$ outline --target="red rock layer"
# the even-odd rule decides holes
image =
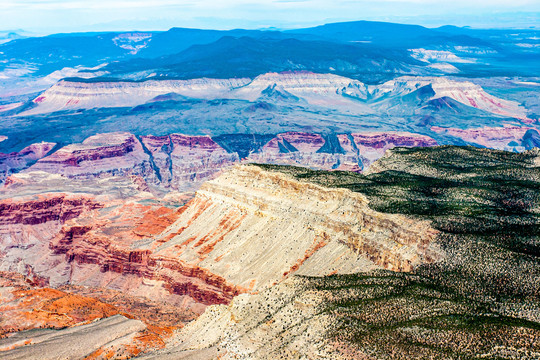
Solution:
[[[80,225],[76,219],[65,224],[58,235],[50,242],[49,247],[55,255],[64,255],[67,262],[73,264],[93,264],[98,265],[102,273],[110,272],[126,275],[134,275],[141,278],[162,281],[165,289],[174,294],[181,295],[186,295],[198,302],[206,305],[227,303],[236,295],[244,290],[228,283],[224,279],[204,269],[194,265],[189,265],[175,258],[154,254],[150,248],[144,249],[133,249],[132,244],[136,241],[160,233],[179,216],[180,212],[163,207],[157,207],[128,204],[116,211],[121,216],[113,223],[99,219],[91,224]]]
[[[165,347],[167,339],[172,335],[174,330],[182,327],[186,322],[194,319],[197,315],[176,307],[154,302],[147,299],[129,296],[123,293],[102,289],[91,289],[84,287],[77,287],[65,286],[60,289],[53,289],[46,287],[38,287],[29,279],[19,274],[0,272],[0,290],[3,294],[0,298],[0,333],[0,338],[7,336],[15,332],[40,328],[47,328],[58,329],[86,324],[94,320],[108,317],[118,314],[145,322],[146,328],[138,333],[132,340],[95,350],[87,359],[132,357],[148,351]],[[20,346],[32,343],[32,338],[8,348],[0,348],[0,358],[2,352]]]
[[[63,152],[58,152],[40,161],[41,164],[48,163],[64,164],[66,165],[75,166],[84,161],[92,161],[109,158],[122,157],[135,150],[135,146],[137,141],[133,136],[129,136],[119,144],[112,144],[105,146],[98,146],[86,149],[85,148],[75,149],[71,152],[67,154]]]
[[[91,178],[106,174],[118,176],[123,175],[141,175],[153,181],[154,175],[149,158],[138,139],[131,133],[107,133],[105,134],[98,134],[85,139],[82,143],[65,146],[52,154],[39,160],[26,171],[43,171],[54,174],[59,174],[70,177]]]
[[[0,297],[0,312],[4,315],[0,317],[0,337],[19,331],[37,328],[61,328],[119,314],[119,311],[114,306],[107,304],[93,298],[71,294],[59,290],[48,288],[36,288],[30,285],[28,280],[21,275],[6,273],[0,273],[0,287],[9,287],[10,291],[6,296]]]
[[[22,200],[13,201],[9,199],[0,201],[0,225],[15,224],[23,224],[34,225],[44,223],[50,221],[59,221],[63,222],[74,218],[87,211],[103,207],[104,206],[87,197],[62,194],[54,194],[50,195],[41,195],[34,199],[26,201]]]
[[[386,150],[396,147],[429,147],[437,145],[437,141],[425,135],[403,132],[384,132],[378,133],[375,132],[371,133],[354,133],[349,135],[345,134],[337,135],[341,146],[347,153],[354,152],[358,153],[362,158],[364,170],[372,163],[383,156]],[[338,170],[349,170],[348,168],[341,166]]]
[[[164,185],[169,186],[175,189],[183,189],[190,188],[190,184],[196,184],[208,179],[223,168],[231,165],[239,160],[238,155],[229,153],[215,142],[208,136],[191,136],[179,134],[172,134],[167,136],[145,136],[141,137],[141,141],[152,155],[154,163]]]
[[[423,147],[436,146],[437,142],[433,139],[419,134],[396,133],[363,134],[359,133],[357,134],[352,134],[357,146],[362,146],[377,149],[381,149],[387,146],[398,147]]]

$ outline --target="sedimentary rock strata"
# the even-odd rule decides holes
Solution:
[[[70,284],[103,287],[111,286],[145,296],[157,293],[171,301],[198,304],[228,303],[236,294],[270,286],[295,273],[315,275],[360,271],[380,267],[407,272],[420,263],[436,261],[441,255],[432,243],[437,234],[427,223],[411,221],[405,217],[379,214],[369,209],[366,200],[360,195],[342,190],[332,190],[306,184],[250,166],[240,166],[205,184],[188,204],[176,210],[163,206],[121,201],[110,199],[106,202],[93,200],[90,196],[55,194],[36,198],[3,201],[2,223],[3,271],[27,267],[53,285]]]
[[[265,145],[260,151],[253,153],[247,158],[248,162],[303,166],[315,169],[332,170],[343,170],[359,172],[366,168],[374,161],[383,156],[385,151],[394,147],[426,147],[438,145],[436,141],[428,136],[403,132],[393,132],[377,133],[371,132],[347,134],[329,134],[325,136],[317,134],[294,132],[279,134]]]
[[[521,151],[532,148],[526,143],[525,134],[529,132],[539,134],[534,128],[526,127],[516,127],[512,126],[475,128],[469,129],[445,128],[434,126],[430,129],[437,133],[448,135],[462,139],[470,143],[485,147],[509,151]]]
[[[426,223],[412,221],[402,216],[385,215],[369,210],[365,197],[348,191],[326,189],[296,181],[279,174],[268,173],[254,166],[240,166],[203,185],[195,197],[183,210],[180,218],[156,239],[164,243],[155,249],[155,254],[177,258],[189,264],[196,264],[246,289],[255,289],[268,286],[295,272],[319,276],[332,273],[360,271],[376,267],[382,267],[394,270],[408,271],[418,264],[435,261],[440,255],[436,247],[430,247],[437,233]]]
[[[135,106],[146,102],[159,95],[171,93],[178,93],[186,96],[215,98],[222,96],[233,89],[247,84],[250,79],[202,79],[157,81],[135,82],[113,82],[109,81],[99,82],[77,82],[62,80],[33,100],[37,107],[28,111],[27,114],[43,113],[67,109],[76,109],[85,108]]]
[[[14,357],[37,351],[58,351],[58,340],[66,334],[74,339],[82,332],[97,331],[95,341],[85,347],[96,358],[126,354],[135,355],[146,351],[171,347],[168,343],[176,338],[170,323],[162,318],[186,320],[203,313],[207,306],[242,301],[240,294],[263,291],[296,275],[318,276],[361,272],[379,268],[408,272],[421,264],[437,261],[444,255],[436,244],[437,232],[426,222],[410,220],[403,216],[382,214],[369,209],[366,197],[346,190],[330,189],[294,180],[282,174],[266,171],[256,166],[237,165],[202,186],[186,205],[170,200],[154,198],[148,191],[137,190],[136,177],[104,172],[99,176],[55,175],[40,171],[25,172],[13,177],[2,191],[3,197],[16,190],[21,196],[0,201],[0,237],[2,270],[22,273],[39,287],[9,294],[25,300],[26,307],[14,308],[12,328],[31,329],[50,323],[70,327],[58,333],[41,333],[31,340],[22,332],[5,343],[6,356]],[[208,138],[168,138],[176,147],[184,139],[198,156],[215,151],[215,144]],[[96,158],[94,151],[78,153],[83,162],[111,159],[106,154],[126,156],[125,145],[99,152],[103,158]],[[121,336],[110,343],[97,340],[104,338],[99,331],[112,321],[111,325]],[[325,317],[310,321],[302,309],[300,332],[307,326],[326,328]],[[66,193],[64,189],[81,190],[102,184],[122,191]],[[63,308],[59,315],[29,313],[28,306],[46,309],[61,304]],[[141,303],[151,303],[157,314],[146,320],[145,312],[132,301],[139,298]],[[305,152],[325,145],[320,137],[314,147],[307,142],[292,142]],[[97,307],[81,319],[77,309],[89,302]],[[145,323],[132,322],[114,314],[137,314]],[[161,138],[151,138],[146,146],[159,152]],[[174,304],[181,315],[165,315],[166,304]],[[43,185],[50,189],[53,184],[59,191],[40,195]],[[120,291],[125,300],[119,301],[108,292]],[[136,142],[136,138],[124,135],[122,144]],[[79,323],[100,318],[107,318],[88,325]],[[280,321],[287,321],[288,312],[283,312]]]
[[[67,145],[48,155],[55,144],[51,143],[34,144],[17,153],[0,156],[0,164],[5,170],[0,177],[0,183],[4,181],[11,172],[20,170],[22,174],[33,174],[41,172],[63,176],[72,180],[79,179],[106,178],[111,176],[136,178],[141,190],[162,192],[173,190],[185,191],[194,190],[204,181],[212,179],[218,173],[239,162],[250,163],[267,163],[304,166],[316,169],[333,170],[346,170],[359,172],[368,167],[370,163],[382,156],[385,150],[398,146],[411,147],[423,147],[437,145],[436,141],[428,136],[404,132],[329,134],[324,135],[304,132],[288,132],[276,135],[259,148],[250,152],[246,155],[241,150],[225,149],[208,136],[191,136],[179,134],[160,136],[147,135],[139,138],[131,133],[100,133],[88,138],[81,143]],[[23,175],[9,179],[11,183],[25,177]],[[240,160],[241,153],[245,157]]]
[[[131,357],[143,352],[163,348],[175,329],[181,328],[186,321],[193,319],[196,315],[183,311],[177,307],[105,289],[65,286],[60,289],[50,288],[38,278],[29,278],[17,273],[0,272],[0,352],[3,358],[57,358],[65,353],[70,358],[80,350],[87,359]],[[118,331],[105,337],[105,332],[99,332],[101,327],[113,332]],[[123,335],[127,324],[136,325]],[[84,339],[92,334],[104,339]],[[79,349],[73,349],[78,345]]]
[[[433,139],[427,136],[423,135],[404,132],[394,132],[380,133],[374,132],[370,133],[363,133],[343,134],[337,135],[341,147],[348,153],[356,153],[363,159],[362,170],[367,169],[370,164],[383,156],[386,150],[396,147],[427,147],[436,146],[437,142]],[[350,169],[344,168],[344,170],[352,170]]]
[[[334,134],[325,139],[322,135],[317,134],[294,132],[287,133],[279,134],[271,140],[258,152],[250,154],[246,161],[258,163],[269,163],[287,165],[294,165],[327,170],[348,168],[359,171],[358,163],[362,164],[362,156],[355,151],[351,151],[345,152],[341,147]],[[334,149],[330,145],[329,138],[336,139]]]
[[[490,113],[530,121],[527,117],[527,111],[517,102],[499,98],[488,93],[480,86],[468,81],[451,80],[443,77],[416,77],[406,76],[397,78],[380,85],[366,85],[357,80],[332,74],[324,74],[299,71],[295,72],[269,73],[260,75],[252,79],[246,78],[216,79],[203,78],[186,80],[149,80],[141,82],[110,81],[96,82],[83,82],[62,80],[32,100],[36,106],[26,111],[25,114],[35,114],[74,109],[87,109],[99,107],[132,107],[148,102],[158,96],[174,93],[186,97],[202,99],[240,99],[254,101],[266,95],[265,90],[273,89],[288,95],[281,99],[286,101],[302,99],[313,105],[321,105],[333,108],[347,107],[366,113],[374,113],[364,102],[368,99],[372,102],[383,100],[389,96],[402,96],[415,91],[421,87],[430,86],[434,94],[433,99],[448,97],[468,106],[483,110]]]
[[[98,176],[104,173],[115,174],[128,174],[148,176],[153,175],[149,160],[149,156],[145,153],[141,144],[134,135],[127,133],[111,133],[107,134],[99,134],[88,138],[80,144],[71,144],[60,149],[49,156],[41,159],[27,171],[41,171],[73,177],[87,177]]]
[[[56,143],[45,142],[30,145],[17,152],[10,153],[6,154],[0,153],[0,183],[3,183],[6,178],[12,173],[25,169],[36,161],[44,157],[55,147]],[[0,137],[0,141],[5,140]]]
[[[150,152],[158,174],[162,183],[175,189],[182,189],[189,188],[189,184],[197,184],[208,179],[222,168],[226,168],[239,160],[238,154],[234,153],[229,153],[212,140],[209,136],[190,136],[178,134],[172,134],[167,136],[143,136],[141,139],[143,143]]]
[[[431,86],[435,94],[432,99],[448,97],[466,105],[499,115],[516,118],[528,121],[526,109],[521,106],[518,102],[501,99],[489,94],[480,86],[468,81],[457,81],[448,79],[444,77],[410,77],[406,76],[391,80],[381,85],[374,87],[372,94],[375,96],[381,96],[400,93],[405,94],[412,92],[424,86]]]

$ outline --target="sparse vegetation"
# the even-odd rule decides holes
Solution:
[[[540,358],[540,183],[539,152],[535,150],[519,154],[467,147],[439,147],[433,148],[395,149],[372,167],[376,172],[366,175],[344,172],[315,171],[303,168],[268,165],[256,165],[269,170],[285,173],[297,179],[329,187],[345,188],[366,195],[373,209],[383,212],[404,214],[414,218],[432,221],[433,226],[441,231],[438,241],[447,255],[442,262],[419,267],[411,274],[384,271],[367,274],[337,275],[324,278],[310,278],[311,286],[327,294],[326,311],[337,318],[339,325],[331,334],[338,340],[353,344],[377,358],[454,358],[527,359]]]

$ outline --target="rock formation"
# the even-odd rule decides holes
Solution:
[[[224,168],[226,168],[239,160],[238,154],[234,153],[229,153],[207,136],[190,136],[178,134],[172,134],[167,136],[143,136],[141,139],[144,145],[151,153],[153,162],[156,167],[156,172],[164,185],[169,186],[174,189],[187,189],[193,184],[198,184],[208,179],[214,174]]]
[[[409,329],[410,314],[417,314],[423,320],[436,318],[446,322],[482,309],[476,297],[464,299],[459,287],[441,287],[436,275],[440,264],[453,266],[461,260],[446,256],[449,248],[454,256],[466,256],[447,244],[443,251],[441,230],[422,218],[375,211],[365,195],[331,185],[361,186],[371,177],[351,173],[315,171],[297,168],[238,164],[203,184],[192,198],[171,193],[160,198],[141,186],[139,176],[103,171],[99,176],[54,174],[35,170],[12,175],[0,191],[0,270],[26,275],[25,286],[17,289],[0,286],[12,323],[4,322],[4,332],[37,328],[49,321],[51,326],[69,326],[59,331],[19,332],[0,342],[7,359],[43,352],[73,351],[71,341],[58,348],[64,335],[79,342],[83,334],[91,334],[93,340],[82,347],[95,358],[152,353],[144,356],[168,359],[192,354],[204,358],[252,357],[257,358],[311,356],[357,358],[372,351],[354,340],[366,335],[376,352],[388,353],[377,326],[394,337]],[[317,154],[327,150],[342,155],[365,148],[382,150],[399,142],[409,146],[434,144],[430,138],[405,134],[366,134],[336,135],[336,139],[301,133],[288,133],[269,141],[274,155],[302,152]],[[161,171],[176,145],[180,155],[193,152],[199,158],[218,151],[223,156],[229,155],[207,137],[144,137],[139,149]],[[438,172],[427,172],[425,152],[441,153],[444,149],[395,149],[373,166],[373,171],[395,170],[404,174],[438,176]],[[475,339],[500,344],[508,351],[537,333],[519,324],[508,330],[508,342],[483,336]],[[422,337],[414,330],[414,338],[437,349],[449,345],[436,340],[449,335],[444,325],[436,337]],[[124,144],[138,139],[123,134],[121,143],[97,152],[127,157]],[[90,152],[72,152],[66,159],[81,157],[83,162],[103,160],[93,155],[94,146]],[[30,312],[30,307],[49,311],[51,305],[62,310],[57,314]],[[448,153],[450,157],[460,152],[475,154],[481,150],[457,148]],[[410,352],[410,338],[400,340],[396,344]],[[471,348],[454,341],[449,343],[461,352]],[[119,337],[110,338],[102,331],[109,326]],[[81,318],[79,307],[93,304]],[[199,319],[183,328],[184,323],[200,315]],[[532,157],[528,152],[511,156]],[[371,325],[366,329],[358,324],[363,321]],[[492,161],[504,161],[499,153]],[[390,181],[383,186],[397,186]]]
[[[44,157],[55,147],[55,143],[42,142],[30,145],[24,148],[20,151],[7,154],[0,153],[0,184],[4,182],[7,177],[12,173],[25,169],[36,161]],[[3,140],[0,136],[0,141],[4,140],[8,138],[6,136]]]
[[[260,151],[253,153],[247,158],[247,162],[303,166],[315,169],[332,170],[345,170],[359,172],[366,168],[374,161],[383,156],[386,150],[395,147],[425,147],[438,145],[436,141],[428,136],[403,132],[395,132],[375,133],[371,132],[347,134],[329,134],[325,136],[317,134],[293,132],[279,134],[265,145]]]
[[[108,134],[99,134],[88,138],[80,144],[74,144],[68,145],[48,156],[39,160],[27,171],[43,171],[55,174],[60,174],[69,177],[92,177],[104,174],[129,174],[146,176],[152,174],[149,157],[144,151],[140,143],[133,134],[125,133],[110,133]]]
[[[294,132],[286,132],[288,133],[278,134],[275,138],[271,140],[259,151],[251,154],[247,159],[248,162],[288,165],[304,166],[316,169],[323,169],[327,170],[348,168],[359,171],[358,163],[362,164],[362,158],[356,151],[350,151],[346,152],[339,147],[339,143],[336,139],[337,148],[333,149],[328,146],[330,137],[336,138],[335,135],[329,135],[326,139],[321,135],[317,134]],[[328,148],[325,152],[325,143]]]
[[[24,149],[20,152],[4,155],[4,160],[0,159],[0,166],[5,165],[4,177],[17,169],[22,174],[47,173],[80,180],[113,176],[117,177],[137,177],[141,189],[160,192],[172,190],[182,191],[195,190],[201,183],[214,177],[220,172],[239,162],[242,154],[244,163],[266,163],[304,166],[316,169],[361,171],[383,155],[385,150],[398,146],[407,147],[418,147],[433,146],[437,144],[435,140],[424,135],[401,132],[338,134],[328,134],[324,135],[304,132],[290,132],[279,134],[274,137],[268,136],[260,137],[267,143],[257,148],[247,151],[230,147],[226,150],[208,136],[192,136],[180,134],[173,134],[162,136],[149,135],[138,138],[131,133],[120,132],[98,134],[88,138],[81,143],[67,145],[48,155],[55,144],[51,143],[35,144]]]
[[[501,99],[489,94],[480,86],[468,81],[461,81],[451,80],[444,77],[400,77],[373,88],[372,95],[377,97],[400,94],[407,94],[429,84],[435,93],[433,99],[448,97],[468,106],[480,109],[494,114],[530,121],[527,117],[527,111],[518,102]]]
[[[202,78],[200,79],[133,82],[114,81],[94,82],[78,82],[62,80],[33,100],[38,106],[27,111],[26,114],[47,113],[67,109],[75,109],[101,107],[132,107],[147,102],[159,95],[171,93],[178,93],[187,97],[211,98],[224,97],[227,92],[233,89],[247,84],[250,79],[210,79]]]
[[[16,273],[0,272],[0,309],[3,315],[0,319],[0,352],[3,358],[34,358],[38,352],[41,359],[57,359],[60,353],[70,357],[80,353],[90,359],[106,356],[110,358],[131,357],[143,352],[163,348],[174,330],[183,326],[183,323],[194,317],[171,306],[160,305],[147,300],[104,289],[84,288],[65,287],[58,289],[49,288],[36,277],[30,278]],[[87,338],[89,334],[95,338]]]
[[[433,262],[442,255],[433,243],[437,233],[426,223],[412,221],[402,216],[384,215],[370,210],[362,196],[344,190],[330,190],[292,180],[282,175],[269,173],[252,166],[239,166],[206,183],[188,204],[174,211],[160,201],[146,204],[151,197],[125,203],[124,200],[86,194],[72,195],[60,193],[1,200],[0,241],[3,250],[1,270],[35,273],[54,286],[65,284],[121,289],[134,295],[157,296],[198,310],[204,309],[197,304],[227,303],[237,294],[270,286],[295,273],[318,275],[358,271],[380,267],[407,272],[419,264]]]
[[[437,142],[433,139],[424,135],[402,132],[394,132],[378,133],[375,132],[371,133],[354,133],[349,135],[343,134],[337,135],[342,148],[348,153],[350,152],[359,154],[364,159],[362,169],[366,168],[374,161],[382,157],[387,150],[396,147],[427,147],[436,146]]]
[[[157,255],[162,255],[204,268],[245,289],[256,289],[267,287],[296,272],[317,276],[382,267],[399,271],[408,271],[419,264],[434,261],[441,256],[438,249],[430,246],[437,233],[426,223],[412,222],[404,217],[378,214],[368,209],[366,199],[351,192],[336,190],[329,190],[295,181],[282,175],[269,173],[252,166],[240,166],[203,185],[195,197],[183,210],[180,218],[156,239],[157,243],[164,242],[153,251]]]
[[[99,107],[132,107],[143,104],[158,96],[174,93],[188,98],[207,99],[239,99],[253,101],[262,98],[268,99],[269,96],[278,102],[287,101],[297,102],[302,99],[313,105],[339,108],[343,106],[356,112],[373,113],[366,101],[372,104],[390,97],[400,97],[426,86],[430,86],[435,94],[432,98],[448,97],[466,105],[498,115],[515,118],[530,122],[526,109],[516,102],[499,98],[489,94],[480,86],[468,81],[451,80],[441,77],[400,77],[380,85],[366,85],[356,80],[332,74],[320,74],[301,71],[297,72],[269,73],[252,78],[210,79],[206,78],[183,80],[149,80],[141,82],[109,81],[60,81],[33,100],[36,106],[23,113],[27,115],[74,109],[89,109]]]
[[[518,127],[514,126],[496,127],[473,128],[469,129],[445,128],[435,126],[431,126],[431,130],[437,133],[448,135],[462,139],[470,143],[483,147],[509,151],[523,151],[527,148],[522,144],[526,133],[535,129],[528,127]]]

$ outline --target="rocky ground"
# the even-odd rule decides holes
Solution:
[[[368,359],[435,358],[537,358],[540,352],[538,248],[539,220],[539,154],[535,149],[521,154],[466,147],[430,147],[422,148],[396,148],[374,163],[367,174],[339,171],[320,171],[280,165],[237,165],[205,184],[194,194],[155,193],[143,176],[122,172],[73,177],[38,171],[13,174],[2,191],[0,227],[2,284],[2,347],[5,358],[36,358],[37,354],[61,354],[82,340],[85,344],[75,358],[126,358],[136,356],[151,358],[364,358]],[[126,135],[123,144],[137,139]]]

